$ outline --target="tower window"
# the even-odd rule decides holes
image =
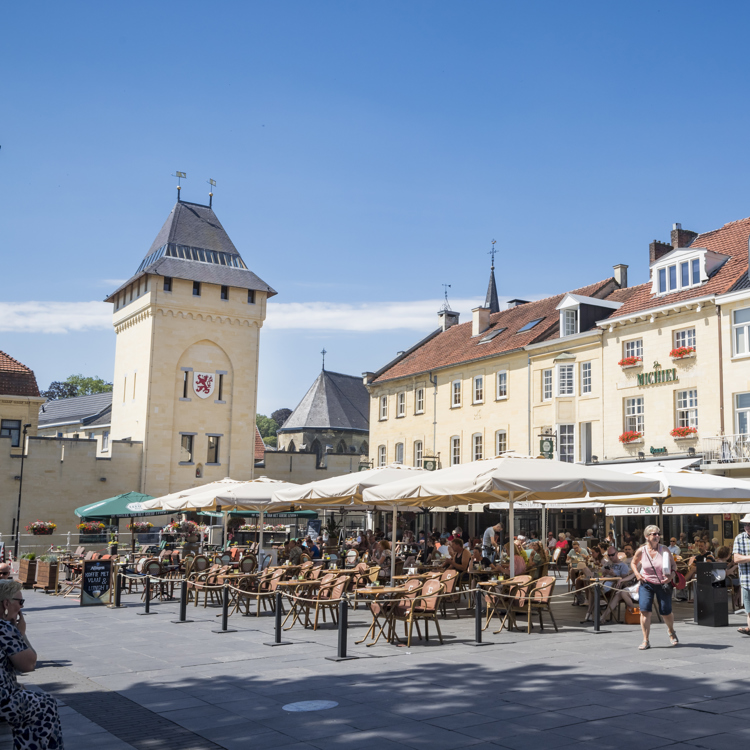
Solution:
[[[171,292],[172,290],[172,277],[166,277],[165,275],[163,285],[163,290],[167,292]]]
[[[208,438],[207,464],[219,464],[219,454],[220,436],[213,436],[209,435]]]
[[[182,398],[188,398],[188,382],[189,374],[186,370],[183,374],[183,389]]]
[[[228,286],[221,285],[221,299],[224,300],[228,300]]]
[[[193,296],[200,296],[201,294],[201,283],[197,281],[193,281]]]
[[[183,434],[181,437],[180,462],[183,463],[193,463],[193,443],[194,435]]]
[[[223,380],[224,376],[223,374],[219,374],[218,379],[218,400],[221,401],[223,400]]]
[[[249,288],[248,292],[248,296],[247,300],[248,304],[255,304],[255,290],[250,290]]]

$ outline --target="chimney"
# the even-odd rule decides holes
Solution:
[[[506,309],[511,309],[528,303],[528,301],[520,299],[512,299],[508,301],[508,308]]]
[[[445,331],[454,325],[458,324],[459,320],[459,314],[461,313],[455,311],[442,309],[438,313],[440,324],[442,331]]]
[[[673,251],[673,247],[669,244],[655,240],[649,245],[649,261],[651,265],[669,252]]]
[[[682,229],[681,223],[675,223],[671,232],[671,243],[673,248],[684,248],[689,247],[698,235],[698,233]]]
[[[613,267],[614,269],[614,277],[618,287],[622,289],[627,288],[628,285],[627,280],[627,273],[628,265],[624,264],[618,264]]]
[[[472,310],[472,336],[474,337],[479,335],[488,329],[490,320],[490,307],[478,307],[473,309]]]

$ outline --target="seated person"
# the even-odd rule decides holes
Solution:
[[[624,587],[615,591],[610,599],[607,607],[603,613],[602,622],[610,622],[613,618],[614,612],[621,601],[625,603],[628,610],[632,612],[638,601],[638,596],[640,585],[640,581],[635,581]]]
[[[611,547],[607,549],[607,560],[602,562],[602,577],[609,578],[616,577],[620,579],[619,581],[604,581],[602,588],[602,592],[605,597],[626,586],[632,584],[635,580],[635,574],[627,563],[618,560],[615,547]],[[588,607],[586,616],[582,622],[593,621],[593,615],[596,598],[592,593],[592,589],[587,589]],[[589,571],[588,579],[592,577]]]
[[[475,545],[471,552],[471,566],[478,565],[483,568],[490,566],[491,562],[488,557],[484,556],[482,551],[482,547],[481,543],[476,545]]]
[[[634,555],[634,550],[632,544],[627,544],[623,547],[623,551],[625,555],[623,562],[630,563]]]
[[[290,544],[288,552],[288,559],[291,565],[299,565],[301,557],[303,550],[299,543],[297,539],[290,540]]]
[[[523,575],[526,571],[526,563],[517,544],[514,544],[514,576]],[[507,563],[494,564],[490,566],[492,570],[507,576],[510,575],[510,565],[508,561]],[[510,550],[509,543],[505,543],[503,549],[507,557],[510,555]]]
[[[695,577],[697,569],[695,564],[703,562],[715,562],[715,558],[707,549],[707,542],[702,539],[698,539],[696,543],[696,553],[688,560],[688,572],[686,576],[686,580],[689,581]]]
[[[526,573],[532,576],[532,579],[535,580],[541,577],[546,560],[542,546],[539,542],[532,542],[528,555],[528,557]]]
[[[443,564],[446,569],[455,570],[462,574],[467,572],[471,561],[471,553],[463,546],[463,542],[460,537],[456,536],[450,543],[449,547],[450,551],[450,559]]]
[[[577,540],[573,542],[573,546],[567,557],[569,574],[569,578],[575,584],[576,592],[586,586],[587,582],[581,574],[581,569],[579,564],[583,564],[587,569],[591,564],[591,555],[581,547],[580,543]],[[581,596],[577,592],[574,596],[573,606],[578,606],[581,602]]]
[[[671,537],[668,548],[674,557],[675,556],[681,555],[681,550],[679,546],[675,537]]]

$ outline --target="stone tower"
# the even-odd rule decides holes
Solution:
[[[210,206],[178,201],[134,275],[106,299],[114,305],[113,322],[117,334],[111,432],[114,439],[130,438],[144,443],[140,491],[156,496],[223,478],[249,479],[253,476],[259,342],[259,332],[266,315],[266,301],[277,293],[249,270]]]

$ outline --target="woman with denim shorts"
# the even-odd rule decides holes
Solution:
[[[644,639],[638,649],[645,650],[650,648],[649,638],[653,601],[657,599],[660,612],[666,624],[671,645],[676,646],[679,642],[674,630],[674,616],[672,612],[672,585],[676,570],[674,558],[668,548],[659,543],[661,536],[659,527],[650,524],[643,532],[647,542],[637,550],[631,562],[632,569],[641,584],[639,592],[639,607],[641,611],[640,621]]]

